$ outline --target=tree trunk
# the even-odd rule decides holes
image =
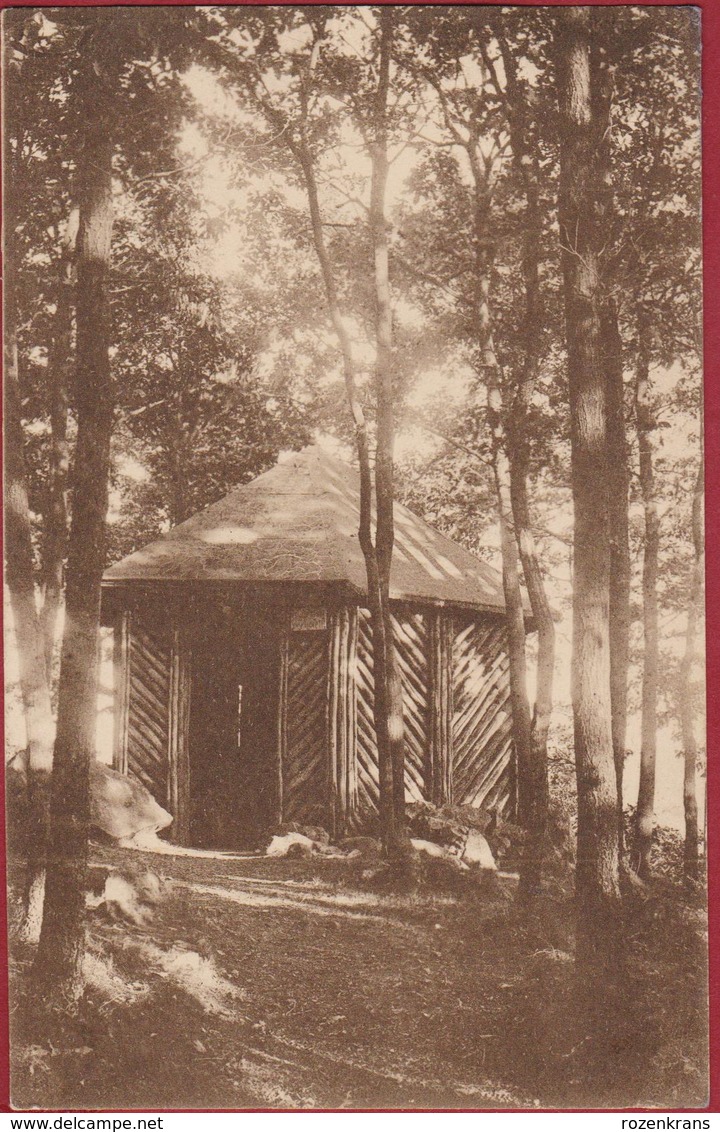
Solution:
[[[698,850],[699,834],[696,778],[697,752],[691,678],[697,654],[697,630],[700,617],[704,579],[704,540],[703,517],[704,482],[704,462],[701,454],[693,497],[692,516],[692,531],[695,557],[691,575],[685,648],[680,670],[679,691],[680,717],[682,735],[684,768],[683,793],[685,824],[684,855],[684,873],[686,882],[691,883],[697,880],[699,872]]]
[[[53,723],[49,683],[46,676],[43,640],[36,606],[33,551],[23,451],[23,441],[18,384],[18,360],[12,307],[13,293],[6,269],[5,284],[5,535],[6,576],[14,622],[28,750],[26,766],[28,798],[26,821],[22,839],[26,873],[23,898],[23,916],[19,934],[27,941],[38,939],[41,921],[50,771],[52,766]]]
[[[378,353],[376,371],[376,389],[378,397],[378,448],[375,473],[376,527],[373,538],[373,475],[367,424],[358,392],[352,343],[342,312],[334,271],[326,245],[313,154],[306,133],[309,82],[317,55],[314,49],[301,90],[302,122],[296,140],[288,134],[287,143],[300,167],[307,192],[313,241],[323,280],[331,320],[341,351],[347,398],[354,425],[360,473],[360,505],[359,540],[365,561],[372,632],[375,694],[374,717],[379,764],[380,821],[384,848],[387,855],[404,854],[406,849],[404,797],[404,751],[402,695],[396,661],[388,596],[393,542],[392,405],[391,331],[384,208],[387,156],[381,125],[380,151],[373,149],[373,242],[377,304]],[[391,20],[384,14],[375,129],[384,120],[389,79],[392,30]],[[274,125],[286,130],[286,122],[264,105]]]
[[[650,362],[650,327],[645,312],[640,312],[638,327],[638,364],[635,397],[640,470],[640,483],[644,509],[645,529],[642,583],[643,605],[644,662],[643,666],[640,776],[635,825],[636,872],[646,882],[650,876],[650,857],[653,839],[657,732],[658,664],[658,608],[657,589],[659,546],[659,519],[655,489],[653,432],[655,427],[649,372]]]
[[[105,556],[105,535],[113,403],[109,356],[110,318],[107,281],[113,220],[111,113],[101,68],[93,59],[86,69],[80,97],[86,136],[78,175],[79,217],[76,302],[77,334],[76,396],[78,431],[73,472],[73,511],[68,551],[65,628],[62,642],[57,733],[52,777],[50,838],[44,918],[34,970],[38,987],[53,1001],[71,1005],[82,992],[82,961],[84,946],[84,901],[88,843],[90,762],[94,758],[99,640],[100,588]]]
[[[70,212],[58,276],[58,295],[53,338],[49,352],[48,369],[50,396],[51,447],[47,508],[43,514],[42,576],[43,586],[43,603],[40,617],[44,643],[47,678],[51,685],[59,613],[62,600],[68,519],[67,492],[70,456],[67,432],[68,418],[68,390],[72,350],[73,282],[75,244],[77,236],[77,209]]]
[[[608,114],[599,110],[595,97],[598,81],[596,57],[592,47],[592,9],[570,7],[558,13],[556,26],[560,144],[559,224],[564,285],[571,421],[572,481],[575,523],[574,552],[572,689],[578,801],[577,863],[576,876],[577,918],[576,951],[579,969],[591,976],[594,988],[616,973],[622,952],[617,789],[612,739],[609,631],[610,561],[608,426],[606,388],[602,351],[599,256],[606,235],[608,170],[598,158],[608,126]]]
[[[394,848],[401,847],[405,834],[404,734],[402,687],[398,668],[390,605],[390,585],[394,537],[394,404],[391,306],[387,230],[385,211],[388,171],[387,112],[394,19],[392,8],[381,8],[379,16],[381,34],[378,81],[371,148],[372,172],[370,203],[370,224],[373,247],[376,308],[376,348],[375,381],[377,435],[375,469],[376,526],[375,543],[377,561],[378,599],[377,609],[371,608],[373,623],[376,729],[383,734],[380,775],[392,781]],[[382,767],[383,754],[388,767]]]
[[[185,521],[192,513],[188,498],[188,490],[186,470],[189,465],[186,450],[187,445],[181,408],[177,406],[173,413],[173,423],[174,441],[169,454],[170,504],[170,524],[174,527]]]
[[[521,824],[530,830],[536,814],[532,760],[531,712],[527,688],[526,635],[519,565],[519,553],[513,517],[510,467],[503,415],[503,375],[495,352],[489,299],[493,256],[491,202],[486,170],[481,169],[477,154],[477,140],[471,133],[467,150],[474,182],[476,263],[474,318],[478,356],[477,367],[487,391],[487,424],[490,435],[493,473],[500,523],[503,588],[505,600],[513,735],[517,768],[518,817]],[[526,856],[523,863],[521,885],[524,896],[538,886],[539,872]]]
[[[518,821],[531,833],[536,808],[533,793],[534,781],[532,761],[532,719],[527,687],[526,634],[519,566],[519,554],[515,533],[511,497],[510,468],[504,448],[502,427],[498,425],[500,415],[496,405],[501,395],[496,385],[488,387],[488,410],[489,424],[493,438],[493,471],[500,518],[503,588],[505,599],[513,733],[517,764]],[[523,869],[521,887],[528,891],[535,886]]]
[[[542,225],[539,196],[539,176],[537,159],[528,142],[528,104],[518,77],[516,60],[507,41],[502,36],[499,40],[506,76],[510,138],[513,160],[524,188],[525,208],[522,263],[525,305],[523,324],[523,360],[519,386],[513,401],[509,424],[511,495],[514,528],[522,567],[538,638],[535,703],[531,723],[531,746],[528,770],[530,807],[528,840],[524,851],[520,879],[520,896],[528,896],[540,889],[547,831],[549,798],[547,744],[552,709],[555,650],[555,627],[533,536],[528,495],[528,473],[530,454],[528,417],[536,383],[540,360],[542,317],[540,273]]]
[[[347,397],[353,419],[360,472],[360,508],[359,539],[365,562],[368,587],[368,601],[371,617],[375,685],[374,716],[379,763],[380,821],[385,850],[390,851],[395,839],[395,809],[393,776],[386,747],[388,699],[381,693],[384,688],[385,626],[382,610],[378,564],[372,526],[373,477],[367,423],[357,391],[355,364],[351,340],[343,317],[331,262],[326,247],[313,159],[309,149],[303,145],[298,154],[308,194],[314,244],[322,272],[331,320],[341,348]]]
[[[619,849],[622,860],[624,842],[623,781],[626,752],[628,671],[629,665],[630,595],[631,571],[629,540],[629,474],[624,399],[623,354],[616,307],[611,299],[602,304],[602,332],[605,360],[608,436],[609,477],[610,575],[610,684],[613,746],[618,802]]]
[[[3,139],[5,248],[3,289],[5,408],[4,492],[6,577],[13,615],[27,742],[27,818],[22,838],[26,863],[23,916],[20,933],[27,940],[37,939],[42,913],[43,882],[48,810],[48,781],[52,763],[53,723],[49,683],[46,677],[42,634],[37,611],[34,578],[34,562],[21,414],[17,336],[16,279],[18,250],[15,246],[15,231],[17,212],[18,170],[11,144],[12,114],[17,109],[20,92],[10,86],[19,79],[6,55],[4,92],[7,109]]]
[[[530,810],[528,817],[529,836],[523,858],[520,880],[521,896],[529,896],[540,890],[547,832],[549,799],[548,764],[548,736],[552,710],[555,650],[555,628],[533,537],[527,493],[527,477],[522,462],[513,461],[511,467],[512,499],[513,516],[522,566],[538,637],[538,643],[535,704],[531,722],[531,747],[528,771],[531,782],[529,790]]]

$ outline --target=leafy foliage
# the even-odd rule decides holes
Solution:
[[[118,557],[270,465],[282,447],[300,446],[318,431],[347,444],[353,439],[321,280],[312,251],[306,197],[293,148],[303,121],[319,177],[326,237],[358,359],[361,397],[372,423],[374,293],[369,262],[367,130],[376,78],[372,64],[378,33],[377,8],[289,7],[11,11],[5,29],[9,78],[8,147],[20,175],[14,242],[18,284],[20,362],[30,494],[40,548],[53,471],[51,396],[57,366],[72,374],[73,325],[67,358],[58,356],[60,299],[70,246],[79,125],[75,94],[85,36],[102,25],[117,131],[112,293],[113,369],[118,402],[109,554]],[[512,160],[510,141],[520,106],[529,155],[537,174],[542,309],[537,341],[539,370],[526,421],[531,492],[539,543],[555,606],[566,610],[570,594],[569,461],[566,372],[557,234],[557,124],[552,33],[557,14],[539,8],[397,8],[389,119],[392,166],[388,232],[394,303],[396,413],[400,435],[397,488],[403,499],[445,532],[484,557],[495,557],[495,515],[472,338],[475,237],[467,150],[460,143],[473,131],[489,171],[495,339],[505,379],[504,406],[510,412],[522,370],[523,248],[528,219],[522,167]],[[696,18],[689,9],[614,9],[601,19],[602,45],[613,71],[612,170],[614,201],[603,270],[621,321],[629,426],[640,306],[651,314],[661,522],[662,722],[672,722],[691,556],[690,499],[699,439],[699,152]],[[631,519],[635,573],[633,685],[639,680],[639,572],[642,553],[638,486],[633,482]],[[69,387],[68,437],[74,441],[73,386]]]

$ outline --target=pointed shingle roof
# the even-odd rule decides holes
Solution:
[[[121,583],[230,581],[347,584],[361,597],[366,591],[365,565],[358,538],[359,512],[359,476],[355,469],[314,445],[286,458],[248,484],[235,488],[227,496],[109,568],[103,577],[106,587]],[[427,524],[402,505],[395,504],[396,539],[393,558],[391,596],[398,600],[444,603],[494,611],[505,609],[500,574]]]

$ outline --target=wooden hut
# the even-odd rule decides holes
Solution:
[[[103,619],[114,628],[115,684],[115,767],[139,778],[175,817],[171,834],[178,843],[232,848],[252,843],[260,831],[280,822],[322,824],[336,835],[373,827],[378,805],[378,767],[373,721],[372,640],[366,601],[365,567],[358,540],[359,486],[356,470],[313,446],[289,458],[112,567],[103,581]],[[396,642],[404,689],[407,800],[452,801],[513,811],[514,779],[503,595],[498,573],[398,504],[392,580]]]

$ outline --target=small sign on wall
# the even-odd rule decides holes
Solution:
[[[300,632],[319,631],[324,631],[327,627],[327,612],[323,609],[302,608],[292,610],[291,615],[291,630]]]

